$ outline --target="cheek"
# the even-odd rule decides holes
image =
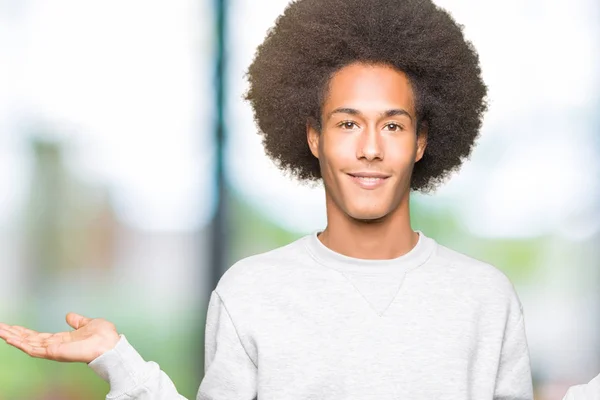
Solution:
[[[416,156],[416,141],[409,136],[401,138],[392,138],[386,143],[385,154],[385,159],[388,161],[389,165],[396,165],[404,167],[413,164]]]
[[[356,162],[355,145],[354,141],[350,135],[335,135],[331,134],[326,137],[322,143],[323,145],[321,150],[327,164],[334,167],[341,168],[351,165]]]

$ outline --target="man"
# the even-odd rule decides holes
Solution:
[[[532,385],[522,306],[509,280],[496,268],[443,247],[423,233],[411,229],[409,213],[410,190],[431,191],[457,168],[470,153],[480,129],[486,94],[476,53],[450,15],[426,0],[301,0],[290,4],[260,47],[249,71],[250,88],[247,94],[263,137],[266,153],[282,168],[302,180],[322,180],[326,191],[327,228],[281,248],[240,261],[226,272],[212,294],[207,316],[205,373],[197,399],[533,399]],[[145,361],[110,322],[70,314],[66,321],[76,330],[52,335],[1,325],[0,337],[33,356],[62,361],[84,361],[111,385],[107,399],[169,399],[182,398],[156,363]]]

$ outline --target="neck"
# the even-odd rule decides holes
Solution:
[[[328,223],[326,228],[319,236],[320,241],[331,250],[349,257],[364,259],[390,259],[399,257],[409,252],[416,244],[418,240],[418,234],[412,230],[410,222],[409,203],[409,196],[407,195],[397,209],[380,220],[374,221],[361,221],[352,218],[327,201],[327,215]]]

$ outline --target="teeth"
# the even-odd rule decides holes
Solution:
[[[382,178],[372,177],[357,177],[361,180],[367,182],[375,182],[381,179]]]

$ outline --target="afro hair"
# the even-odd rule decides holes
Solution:
[[[258,48],[254,59],[248,70],[249,89],[245,97],[251,104],[266,153],[278,167],[303,181],[317,181],[321,179],[319,163],[309,150],[306,137],[306,124],[310,123],[320,132],[321,111],[329,80],[335,72],[347,65],[358,62],[389,65],[406,74],[414,91],[418,126],[427,125],[428,144],[423,158],[415,164],[411,180],[411,189],[423,192],[432,191],[463,163],[470,154],[480,130],[483,116],[487,108],[486,99],[487,89],[482,79],[478,56],[471,43],[465,40],[462,29],[447,12],[439,8],[429,0],[299,0],[290,4],[269,31],[264,41]]]

